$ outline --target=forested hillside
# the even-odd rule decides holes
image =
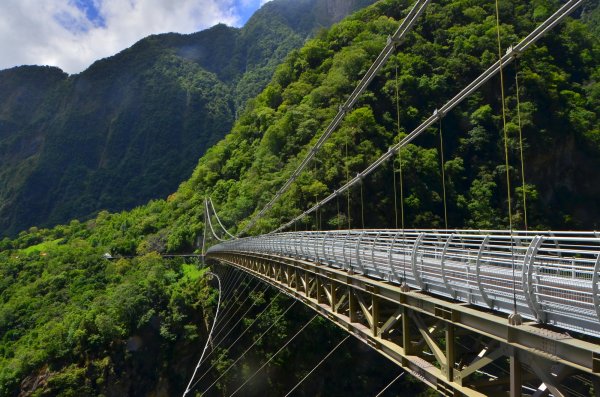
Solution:
[[[204,230],[203,199],[210,194],[225,225],[235,232],[268,201],[299,163],[375,58],[410,6],[408,0],[383,0],[318,35],[280,64],[269,85],[248,104],[229,134],[201,158],[191,178],[166,200],[156,200],[129,212],[99,214],[95,219],[47,229],[32,228],[0,243],[0,395],[108,395],[123,392],[142,395],[180,395],[200,351],[215,304],[215,291],[206,287],[202,272],[176,261],[161,260],[157,253],[183,253],[198,250],[197,240]],[[508,67],[505,76],[511,172],[516,228],[524,224],[518,149],[518,107],[524,136],[529,228],[594,229],[599,218],[597,171],[600,167],[600,42],[583,20],[569,19]],[[251,233],[267,232],[297,214],[360,171],[497,59],[494,2],[446,0],[432,3],[404,44],[380,73],[311,166]],[[449,228],[506,228],[508,224],[499,81],[496,77],[442,120]],[[407,228],[444,226],[438,127],[402,151],[403,194]],[[335,202],[315,217],[295,226],[299,229],[351,227],[395,227],[392,167],[391,163],[365,180],[362,189],[352,191],[349,210],[346,195]],[[398,372],[357,346],[347,349],[319,371],[318,378],[299,395],[374,394]],[[244,395],[284,395],[341,337],[341,332],[322,320],[309,326],[307,336],[270,364],[255,389],[244,389]],[[517,42],[561,4],[554,0],[530,2],[500,1],[503,47]],[[256,364],[261,363],[307,320],[308,313],[298,308],[241,364],[220,380],[215,395],[229,395]],[[240,352],[232,351],[214,360],[214,380]],[[259,335],[289,303],[282,300],[254,332]],[[399,388],[416,396],[419,384],[403,383]],[[109,262],[101,258],[105,251],[117,256],[138,255]],[[259,293],[256,310],[249,319],[265,306]],[[514,77],[518,72],[520,91],[517,99]]]
[[[337,1],[331,0],[276,0],[265,5],[240,29],[219,25],[204,31],[188,35],[170,33],[148,37],[117,55],[97,62],[80,74],[69,76],[55,68],[26,66],[0,71],[0,219],[0,236],[11,235],[30,226],[49,226],[75,218],[88,218],[103,208],[112,211],[132,208],[154,198],[164,198],[190,175],[199,157],[228,133],[247,99],[259,93],[269,81],[275,68],[292,49],[299,47],[320,28],[329,26],[354,10],[372,2],[368,0]]]

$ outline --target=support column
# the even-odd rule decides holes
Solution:
[[[511,348],[510,359],[510,397],[522,397],[522,376],[521,378],[522,371],[521,364],[517,352],[516,348]]]
[[[321,304],[324,303],[323,292],[323,283],[320,277],[316,275],[315,279],[316,297],[317,303]]]
[[[450,323],[446,323],[445,337],[446,341],[446,363],[445,374],[449,382],[453,382],[453,371],[455,359],[455,332],[454,325]]]
[[[309,272],[305,270],[304,274],[305,284],[305,295],[306,297],[310,297],[310,286],[309,282],[310,282]]]
[[[402,319],[401,317],[402,324],[402,346],[406,355],[413,353],[411,347],[409,316],[409,309],[406,307],[402,307]]]
[[[350,322],[357,322],[357,317],[358,303],[357,299],[352,290],[349,286],[348,290],[349,308],[349,314]]]
[[[371,297],[371,303],[372,301],[371,310],[372,319],[371,328],[371,332],[374,337],[378,337],[380,310],[379,299],[376,295],[372,294]]]
[[[337,313],[337,309],[336,308],[337,304],[336,287],[334,282],[332,280],[330,283],[331,307],[331,309],[333,313]]]

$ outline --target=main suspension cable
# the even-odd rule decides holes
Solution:
[[[281,188],[277,192],[271,200],[255,215],[250,220],[238,234],[238,236],[242,235],[254,225],[259,219],[263,217],[266,213],[274,204],[288,189],[291,185],[299,176],[327,140],[337,128],[346,115],[350,111],[367,87],[399,45],[402,43],[419,17],[424,11],[430,0],[417,0],[394,34],[388,38],[386,45],[358,84],[350,96],[340,108],[338,112],[316,143],[309,151],[304,159]]]
[[[438,110],[441,114],[446,114],[455,107],[461,103],[480,87],[498,73],[500,69],[511,63],[516,55],[526,50],[544,35],[582,4],[586,0],[570,0],[559,9],[501,58],[501,62],[497,61]],[[399,149],[407,145],[419,136],[436,122],[438,118],[437,114],[433,114],[399,142],[388,149],[389,150],[371,164],[354,178],[335,191],[339,193],[346,191],[372,172],[376,169],[383,163],[393,157]],[[318,208],[326,204],[336,196],[332,194],[322,200],[316,205],[300,214],[300,215],[269,233],[275,233],[286,229],[296,221],[310,214]]]
[[[216,233],[213,227],[210,214],[209,208],[208,199],[205,199],[206,215],[206,220],[215,239],[216,239],[220,242],[228,241],[219,237]]]
[[[225,228],[220,219],[218,215],[211,197],[209,195],[208,199],[211,206],[216,219],[222,230],[229,236],[234,239],[238,238],[232,234]]]

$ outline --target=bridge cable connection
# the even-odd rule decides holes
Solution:
[[[242,385],[237,388],[230,396],[231,397],[233,396],[247,384],[251,380],[267,365],[282,351],[313,322],[319,315],[315,314],[309,321],[305,323],[303,327],[298,331],[276,352],[260,367],[249,377],[245,381]]]
[[[283,397],[287,397],[301,385],[310,375],[330,357],[345,341],[349,339],[351,335],[348,335],[342,340],[322,358],[311,370]]]
[[[272,298],[270,302],[254,319],[251,324],[246,327],[243,332],[239,335],[237,339],[226,348],[224,349],[227,353],[242,337],[256,322],[276,300],[283,292],[279,291],[276,296]],[[213,364],[202,374],[194,384],[192,388],[194,387],[214,368],[215,364]],[[211,352],[207,355],[207,359],[215,352],[217,347],[223,342],[228,335],[235,327],[230,330],[227,335],[216,344]],[[242,317],[240,321],[244,318]]]
[[[219,292],[216,313],[207,339],[200,358],[198,362],[187,386],[185,392],[184,390],[183,397],[184,397],[191,391],[190,387],[199,368],[203,359],[209,344],[211,340],[214,329],[218,318],[221,301],[222,293],[221,286],[221,282],[219,276],[211,272],[207,272],[206,274],[211,276],[217,279]]]
[[[254,342],[251,346],[246,349],[222,374],[207,388],[200,394],[204,395],[209,390],[234,366],[261,340],[262,340],[263,336],[273,328],[297,302],[295,299],[288,308],[279,316],[275,320]]]
[[[417,0],[397,30],[392,36],[388,38],[387,44],[370,67],[359,83],[346,101],[340,108],[337,114],[313,147],[309,151],[307,155],[285,183],[268,203],[255,215],[250,220],[245,226],[236,236],[241,236],[248,230],[271,209],[274,204],[300,175],[326,141],[338,127],[345,116],[355,104],[370,83],[397,48],[404,40],[419,17],[424,11],[430,0]]]
[[[535,29],[520,42],[512,48],[496,62],[440,108],[438,111],[445,115],[455,107],[461,103],[475,91],[499,72],[503,68],[512,62],[517,54],[526,50],[544,35],[582,4],[586,0],[570,0]],[[288,228],[295,222],[310,214],[330,201],[338,194],[346,191],[357,183],[363,178],[371,173],[383,163],[391,158],[398,150],[411,142],[435,123],[438,119],[437,114],[433,114],[399,142],[391,147],[380,157],[354,178],[315,205],[287,223],[272,231],[270,234],[279,232]]]
[[[402,377],[405,373],[406,372],[402,372],[397,376],[386,386],[374,397],[379,397],[393,384]]]

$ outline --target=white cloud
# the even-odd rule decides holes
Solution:
[[[233,26],[240,25],[240,17],[235,6],[235,0],[41,0],[0,0],[0,69],[26,64],[49,65],[57,66],[69,73],[78,73],[98,59],[112,55],[128,47],[149,34],[169,32],[190,33],[204,29],[220,22]],[[75,5],[76,1],[80,4],[94,2],[102,21],[90,21],[84,12]]]

